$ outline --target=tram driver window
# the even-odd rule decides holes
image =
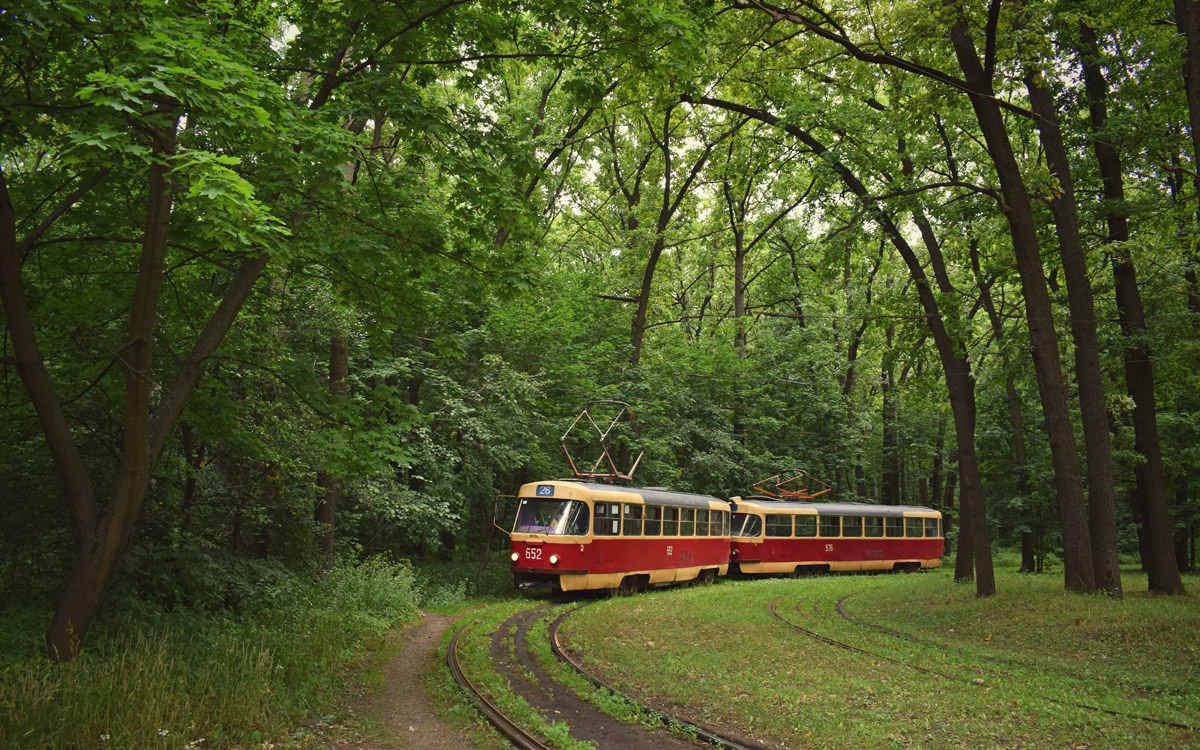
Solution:
[[[881,517],[864,517],[864,528],[866,537],[882,537],[884,534],[884,519]]]
[[[755,515],[742,513],[736,513],[733,517],[732,535],[740,537],[757,537],[761,535],[762,527],[761,517]]]
[[[680,536],[693,536],[694,532],[695,510],[690,508],[683,508],[681,511]]]
[[[795,537],[815,537],[817,532],[817,517],[810,515],[799,515],[795,517]]]
[[[606,503],[596,502],[594,509],[594,535],[599,536],[617,536],[620,531],[620,504],[614,503]]]
[[[842,522],[842,535],[845,537],[862,537],[862,531],[863,525],[861,516],[844,516]]]
[[[624,504],[624,516],[623,535],[628,536],[642,536],[642,512],[643,506],[632,504]]]
[[[644,536],[659,536],[661,531],[662,517],[663,508],[656,506],[645,506]]]
[[[679,509],[674,507],[663,507],[663,536],[674,536],[678,535],[679,518]]]
[[[889,517],[885,519],[886,536],[890,538],[898,538],[904,536],[904,519],[900,517]]]
[[[841,516],[829,516],[821,515],[819,519],[820,537],[839,537],[841,534]]]
[[[766,537],[788,537],[792,536],[792,527],[791,516],[786,514],[766,514],[765,519]]]
[[[921,518],[906,518],[906,536],[912,538],[923,537],[923,522]]]
[[[583,536],[588,533],[588,508],[585,503],[578,501],[522,498],[513,531],[519,533],[534,533],[550,535]]]

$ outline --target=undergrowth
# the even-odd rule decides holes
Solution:
[[[153,618],[110,622],[91,633],[80,658],[58,665],[36,655],[30,644],[35,642],[49,615],[25,609],[5,610],[0,621],[0,746],[7,748],[212,748],[245,746],[278,739],[285,727],[333,701],[341,670],[360,653],[365,643],[417,615],[418,595],[412,566],[375,560],[339,566],[320,579],[293,577],[275,581],[244,601],[240,611],[205,612],[179,608]]]

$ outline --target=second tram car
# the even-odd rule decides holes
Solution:
[[[731,561],[741,573],[758,574],[874,570],[914,570],[940,566],[944,548],[940,512],[926,507],[784,501],[768,497],[735,498],[731,500],[733,519],[731,538]]]
[[[519,505],[511,536],[514,582],[518,588],[551,587],[564,591],[607,589],[629,593],[643,587],[693,581],[710,582],[729,571],[731,515],[729,503],[715,497],[645,488],[624,487],[573,480],[557,480],[524,484],[518,492]]]

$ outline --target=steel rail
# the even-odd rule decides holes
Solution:
[[[866,655],[881,660],[956,682],[982,687],[988,687],[985,681],[955,676],[876,653],[829,637],[803,627],[781,616],[776,610],[776,604],[785,597],[778,597],[770,602],[768,606],[773,617],[788,626],[826,644]],[[1200,732],[1200,728],[1188,724],[1081,703],[1059,699],[1043,695],[1036,695],[1039,699],[1061,706],[1086,710],[1124,718],[1162,725],[1195,733]],[[848,615],[843,608],[843,603],[849,595],[838,600],[835,607],[841,616],[855,624],[875,630],[890,636],[927,646],[938,645],[918,638],[877,626],[861,622]],[[1032,668],[1015,662],[1006,662],[1027,669]]]
[[[476,688],[463,671],[459,662],[457,649],[459,637],[476,621],[473,620],[457,630],[451,640],[447,652],[447,664],[455,681],[467,694],[470,699],[496,729],[518,747],[524,750],[552,750],[550,746],[542,742],[506,717],[495,704],[488,700],[481,691]]]
[[[710,745],[728,750],[771,750],[762,744],[746,745],[708,728],[658,710],[618,690],[589,672],[566,652],[558,638],[558,627],[565,618],[586,605],[578,605],[559,615],[548,628],[550,646],[555,656],[567,664],[583,677],[594,685],[635,706],[643,713],[657,720],[666,727],[681,727]]]

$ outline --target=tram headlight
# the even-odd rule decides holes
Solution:
[[[551,565],[555,565],[558,563],[559,559],[557,555],[551,555],[549,559],[549,561]]]
[[[518,561],[519,559],[519,554],[515,552],[514,551],[511,555],[511,559],[514,563]]]

